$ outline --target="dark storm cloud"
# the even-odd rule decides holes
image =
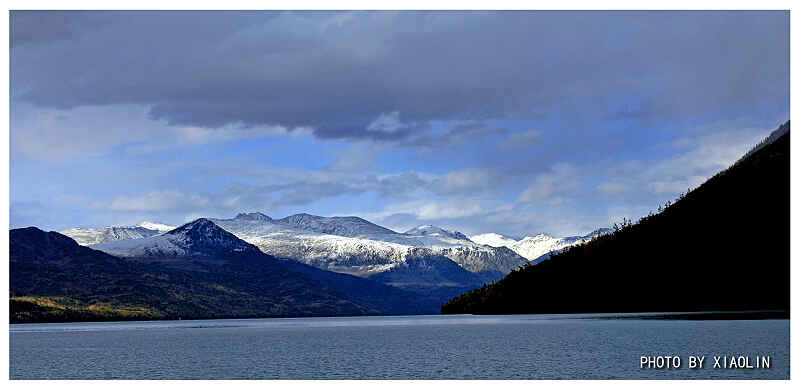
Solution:
[[[74,14],[66,12],[48,11],[27,12],[21,11],[10,11],[9,28],[10,33],[9,40],[11,48],[20,45],[44,43],[62,40],[74,39],[91,30],[102,28],[109,20],[101,13],[83,13],[80,18],[76,18]]]
[[[580,111],[581,115],[656,120],[696,114],[725,115],[760,104],[785,111],[789,92],[789,12],[213,12],[11,12],[10,19],[12,49],[10,58],[11,96],[37,105],[67,109],[84,105],[139,104],[153,107],[150,116],[177,124],[217,128],[226,124],[310,127],[320,139],[368,139],[414,145],[426,139],[432,121],[508,119],[540,119],[544,114]],[[368,131],[375,121],[395,111],[400,124],[390,131]]]
[[[700,13],[701,17],[708,14],[714,17],[702,18],[702,23],[690,24],[688,31],[680,31],[678,21],[665,19],[659,25],[664,34],[657,39],[648,39],[647,35],[635,38],[636,47],[650,47],[643,54],[657,58],[661,66],[659,93],[653,94],[642,101],[640,109],[631,114],[653,120],[669,120],[682,115],[702,112],[707,115],[729,113],[744,109],[752,109],[752,105],[770,102],[777,113],[784,111],[789,95],[789,40],[788,13],[775,14],[768,12],[731,12],[719,14],[714,13]]]

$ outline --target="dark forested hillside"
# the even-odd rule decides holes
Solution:
[[[165,266],[157,261],[127,261],[77,244],[74,240],[55,232],[47,232],[31,228],[10,230],[10,319],[12,323],[29,322],[132,320],[165,319],[324,316],[423,314],[436,313],[436,301],[419,295],[353,276],[332,273],[295,262],[280,261],[255,249],[245,251],[241,246],[249,244],[240,241],[228,252],[221,247],[209,248],[207,239],[194,238],[192,249],[213,254],[215,266],[205,266],[197,255],[183,259],[195,263],[201,270],[188,270],[173,259],[174,266]],[[205,237],[219,237],[221,233],[203,231]]]
[[[790,145],[787,121],[781,128],[787,133],[685,195],[659,212],[643,218],[635,224],[626,222],[614,234],[603,236],[554,256],[540,263],[515,271],[496,283],[460,296],[444,305],[441,313],[505,314],[537,313],[638,312],[726,310],[788,310],[790,294]]]

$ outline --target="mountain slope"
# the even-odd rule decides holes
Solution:
[[[616,233],[599,237],[584,245],[576,246],[538,264],[511,273],[501,281],[461,296],[444,305],[441,312],[484,314],[730,310],[789,309],[789,263],[790,145],[788,132],[725,171],[718,174],[668,207],[661,213],[643,218],[638,224],[625,226]]]
[[[362,278],[319,270],[303,264],[277,260],[235,237],[207,220],[200,219],[175,230],[173,235],[183,252],[150,252],[150,257],[124,260],[94,249],[78,245],[75,241],[61,234],[31,228],[10,230],[10,264],[11,322],[196,318],[327,316],[421,314],[435,313],[440,304],[431,299]],[[163,235],[138,240],[156,240],[163,243]],[[204,258],[209,262],[197,261]]]
[[[9,244],[10,288],[12,292],[34,292],[45,295],[76,294],[81,290],[110,285],[130,273],[135,272],[134,266],[126,261],[80,245],[72,239],[56,232],[45,232],[34,227],[11,230],[9,234]]]

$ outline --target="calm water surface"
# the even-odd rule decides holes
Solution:
[[[789,379],[789,320],[642,320],[638,315],[616,315],[612,321],[605,315],[520,315],[516,316],[427,316],[271,319],[10,325],[10,379],[412,379],[417,380],[466,379]],[[770,357],[770,368],[714,368],[714,356],[749,357],[749,364],[756,367],[755,357]],[[678,356],[682,361],[680,369],[641,369],[641,356]],[[689,356],[705,356],[703,369],[689,369]]]

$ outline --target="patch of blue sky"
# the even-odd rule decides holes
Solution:
[[[15,157],[9,167],[10,173],[10,179],[15,183],[10,188],[10,202],[39,199],[50,199],[79,194],[88,197],[110,195],[132,187],[136,181],[144,177],[153,177],[140,169],[121,168],[118,159],[93,155],[79,155],[66,160],[48,163],[33,161],[24,157]]]

